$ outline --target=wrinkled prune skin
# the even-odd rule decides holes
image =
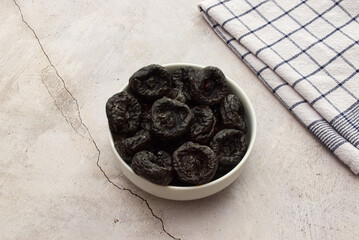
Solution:
[[[244,134],[240,130],[232,129],[224,129],[217,133],[210,142],[210,146],[216,154],[219,162],[219,166],[223,168],[232,168],[236,166],[240,162],[246,151],[247,147]]]
[[[190,130],[188,136],[191,141],[197,142],[203,144],[205,144],[210,141],[213,136],[215,132],[216,120],[212,111],[208,106],[198,106],[191,109],[194,115],[194,118],[192,123],[190,127]]]
[[[191,100],[190,91],[189,92],[190,86],[190,75],[191,75],[195,74],[196,70],[194,68],[190,67],[182,67],[178,69],[173,73],[172,78],[173,89],[171,92],[170,98],[183,102],[186,102]]]
[[[134,136],[126,138],[120,140],[115,143],[115,147],[117,151],[123,160],[128,163],[131,163],[133,157],[138,151],[143,150],[147,147],[148,147],[151,141],[151,137],[149,132],[145,130],[139,130]]]
[[[199,104],[208,105],[213,105],[217,104],[227,95],[229,91],[229,87],[225,77],[222,71],[218,68],[209,66],[210,67],[206,67],[192,75],[190,75],[190,88],[191,100]]]
[[[166,68],[156,64],[152,64],[147,66],[140,69],[131,76],[129,80],[129,84],[130,88],[134,95],[143,100],[155,100],[167,95],[171,88],[171,80],[170,75]]]
[[[174,88],[169,92],[168,97],[170,98],[184,103],[188,100],[187,99],[185,96],[184,91],[183,93],[182,89],[178,88]]]
[[[234,128],[240,130],[244,133],[248,132],[247,131],[247,127],[243,116],[244,113],[242,104],[236,95],[230,94],[222,100],[220,105],[220,109],[222,121],[223,125],[227,128]]]
[[[171,157],[167,152],[162,151],[158,151],[156,155],[154,153],[144,150],[136,153],[132,160],[131,167],[136,174],[143,177],[152,182],[161,185],[168,185],[172,181],[173,175],[173,171]]]
[[[172,155],[173,167],[176,173],[179,180],[185,183],[190,184],[196,185],[203,184],[208,182],[212,179],[216,172],[218,165],[218,160],[214,151],[207,146],[191,142],[187,142],[177,149]]]
[[[110,129],[113,133],[118,134],[123,134],[132,133],[136,131],[139,127],[141,111],[141,107],[138,101],[133,96],[126,92],[121,92],[116,94],[109,98],[106,104],[106,112],[109,124]]]
[[[165,97],[156,101],[152,106],[151,116],[152,122],[152,131],[158,136],[162,138],[176,138],[181,136],[185,134],[189,130],[190,124],[193,118],[193,114],[187,105],[181,102]]]
[[[184,67],[176,68],[174,72],[159,65],[152,64],[142,68],[130,77],[129,86],[126,90],[111,97],[106,104],[106,112],[115,148],[123,160],[139,175],[154,183],[164,185],[187,186],[204,184],[222,177],[232,170],[242,159],[247,149],[246,137],[247,127],[245,122],[243,105],[235,95],[229,93],[229,85],[223,73],[217,67],[206,67],[200,70],[190,67]]]
[[[148,104],[142,104],[142,112],[140,116],[140,124],[141,128],[146,129],[148,131],[152,130],[151,129],[151,111],[152,105]]]

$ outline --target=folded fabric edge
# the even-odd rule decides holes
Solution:
[[[308,102],[293,89],[273,71],[265,64],[261,60],[257,58],[235,39],[212,18],[199,6],[200,11],[206,20],[219,37],[235,52],[260,79],[267,87],[292,113],[315,137],[340,160],[350,168],[355,174],[359,174],[359,150],[339,134],[335,130],[332,126],[313,109]],[[292,92],[288,95],[296,95],[296,98],[301,100],[305,105],[309,105],[306,108],[307,113],[297,112],[292,111],[282,96],[278,94],[262,76],[263,69],[265,69],[268,75],[274,76],[282,81],[284,85],[288,85],[286,90]],[[252,63],[247,60],[249,57],[259,62],[262,67],[258,70]],[[308,116],[315,121],[308,121],[311,123],[304,122],[303,118],[308,120]],[[328,133],[323,135],[323,128]],[[243,53],[237,49],[240,47]]]
[[[243,1],[221,0],[206,0],[199,3],[200,7],[225,30],[234,37],[228,41],[238,40],[245,48],[253,53],[256,57],[267,65],[263,70],[270,68],[287,83],[281,86],[289,84],[294,90],[306,100],[310,102],[311,106],[332,126],[334,130],[359,150],[359,133],[358,128],[355,123],[359,108],[359,101],[350,89],[353,89],[354,79],[349,84],[348,82],[357,73],[357,69],[351,64],[347,62],[347,58],[342,55],[354,46],[358,41],[352,43],[339,52],[331,48],[325,41],[322,43],[336,53],[335,57],[331,57],[324,63],[320,64],[320,58],[315,58],[310,54],[309,47],[304,49],[300,47],[300,42],[305,39],[295,41],[290,37],[284,34],[279,26],[275,26],[263,16],[262,10],[275,15],[281,13],[272,21],[276,21],[286,14],[292,21],[297,22],[296,18],[287,13],[276,1],[266,7],[261,7],[261,12],[257,9],[264,4],[272,1],[265,0],[254,5],[252,1],[247,0]],[[333,70],[334,65],[333,61],[337,59],[339,62],[343,60],[356,71],[343,79],[335,77],[337,75]],[[306,28],[299,28],[289,33],[291,34],[301,29],[318,40],[310,43],[311,47],[322,41],[317,36]],[[287,11],[292,11],[303,4],[310,8],[309,4],[304,1],[297,4]],[[264,20],[260,27],[252,28],[252,21],[255,26],[257,19],[253,16],[258,16],[258,21]],[[283,41],[284,45],[277,45],[276,49],[272,48],[272,44],[280,43],[284,38],[290,42]],[[299,63],[290,62],[298,57],[302,59]],[[302,50],[301,52],[294,55],[294,49]],[[281,9],[279,13],[269,11]],[[349,22],[353,22],[355,18],[351,20],[342,26],[346,26]],[[336,7],[334,2],[329,9]],[[264,53],[258,54],[265,49],[269,49]],[[303,56],[307,57],[309,61],[304,61]],[[280,33],[282,37],[279,37],[274,33]],[[337,70],[340,72],[344,72],[345,66],[342,66],[344,70]],[[339,93],[345,101],[339,99]],[[331,86],[336,81],[337,87]],[[296,107],[303,102],[291,106]],[[269,39],[270,44],[263,38]],[[280,86],[277,90],[283,91]],[[325,36],[331,36],[332,32]],[[282,47],[282,55],[279,51]],[[321,58],[325,51],[320,54]],[[267,31],[263,30],[268,26]],[[233,20],[232,24],[227,24],[232,21]],[[312,74],[316,76],[311,78]],[[256,31],[260,29],[260,33]],[[315,31],[320,31],[320,28]],[[335,31],[340,31],[340,28]],[[309,71],[311,69],[316,71]]]

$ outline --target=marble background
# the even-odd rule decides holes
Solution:
[[[199,1],[181,0],[156,1],[124,0],[90,1],[50,0],[27,1],[23,0],[0,0],[0,161],[0,239],[269,239],[357,239],[359,234],[359,178],[353,174],[316,140],[281,104],[250,70],[212,31],[196,8]],[[240,85],[250,98],[255,108],[258,121],[258,132],[255,147],[242,175],[230,186],[216,195],[196,201],[180,202],[165,200],[150,195],[137,188],[123,176],[109,145],[106,119],[104,108],[106,101],[127,82],[130,75],[145,64],[185,62],[217,66]]]

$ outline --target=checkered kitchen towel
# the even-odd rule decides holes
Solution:
[[[359,0],[233,0],[205,0],[199,4],[200,10],[215,31],[222,39],[258,76],[264,83],[279,99],[320,141],[355,173],[359,174],[359,41],[359,25],[358,21],[359,5]]]

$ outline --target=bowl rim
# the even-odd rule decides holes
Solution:
[[[240,86],[234,81],[224,74],[226,78],[227,82],[229,82],[241,93],[241,97],[245,100],[248,106],[246,110],[250,113],[251,117],[251,134],[249,137],[249,142],[247,150],[241,161],[229,172],[221,177],[217,179],[204,184],[193,186],[181,186],[161,185],[153,183],[146,179],[140,176],[142,179],[155,187],[159,188],[166,189],[173,191],[191,191],[201,189],[209,188],[212,186],[216,185],[235,174],[246,162],[253,148],[255,142],[257,129],[257,124],[256,117],[253,106],[248,97]],[[129,164],[124,161],[114,147],[115,146],[111,131],[108,126],[110,142],[116,156],[123,166],[130,172],[136,175],[133,171]],[[165,68],[180,67],[187,66],[201,69],[207,66],[189,63],[170,63],[166,64],[159,64]],[[128,83],[120,89],[120,92],[124,91],[128,87]]]

